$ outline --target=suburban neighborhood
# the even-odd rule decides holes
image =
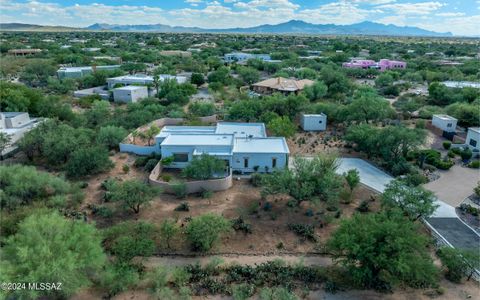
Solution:
[[[161,4],[93,2],[87,1],[72,5],[57,0],[24,2],[0,3],[0,74],[0,273],[2,288],[0,299],[162,299],[292,300],[297,299],[479,299],[480,291],[480,42],[469,15],[475,4],[457,4],[466,23],[460,29],[452,19],[452,32],[447,32],[442,22],[426,27],[418,13],[434,22],[439,14],[448,19],[456,8],[446,2],[426,11],[429,1],[311,1],[183,1]],[[353,14],[349,22],[310,22],[309,15],[330,13],[339,5]],[[404,26],[387,23],[377,15],[396,10],[399,16],[420,21]],[[37,21],[54,11],[59,19],[52,23]],[[356,21],[354,15],[368,12],[373,20]],[[73,12],[84,8],[83,16]],[[332,15],[344,18],[341,11]]]

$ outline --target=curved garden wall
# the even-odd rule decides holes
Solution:
[[[223,178],[205,180],[193,181],[188,181],[184,182],[186,189],[186,193],[196,193],[206,191],[221,191],[229,189],[233,185],[232,173],[230,172],[228,176]],[[162,166],[160,161],[152,171],[149,176],[149,183],[161,187],[165,193],[174,193],[173,187],[179,183],[164,182],[166,181],[161,180],[160,176],[162,172]]]

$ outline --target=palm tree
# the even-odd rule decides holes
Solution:
[[[151,140],[153,139],[153,137],[157,135],[160,131],[159,127],[155,126],[157,125],[152,125],[145,133],[146,138],[148,139],[148,146],[152,145],[151,144]]]

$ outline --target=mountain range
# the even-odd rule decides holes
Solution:
[[[298,20],[293,20],[273,25],[268,24],[251,27],[241,28],[213,29],[208,29],[196,27],[173,26],[161,24],[139,25],[125,25],[97,23],[84,28],[70,28],[71,30],[104,31],[143,32],[203,33],[236,33],[259,34],[314,34],[337,35],[380,35],[403,36],[453,36],[450,32],[441,33],[427,30],[416,27],[390,25],[386,25],[367,21],[355,24],[347,25],[323,24],[313,24]],[[13,23],[0,24],[0,30],[7,31],[31,31],[53,30],[57,28],[62,31],[68,30],[70,27],[52,26],[47,26]]]

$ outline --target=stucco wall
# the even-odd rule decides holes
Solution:
[[[286,167],[288,163],[288,154],[258,153],[234,153],[231,166],[235,170],[243,172],[255,172],[254,167],[258,165],[258,172],[265,172],[265,167],[268,167],[268,172],[272,172],[272,158],[277,158],[276,168],[281,169]],[[248,168],[244,168],[244,159],[248,157]]]
[[[184,183],[186,187],[186,192],[190,194],[191,193],[196,193],[206,191],[221,191],[229,189],[233,185],[232,174],[231,171],[228,176],[223,178],[207,180],[195,181],[188,181]],[[160,161],[149,175],[149,180],[150,184],[158,186],[166,193],[174,194],[173,187],[176,183],[165,182],[161,180],[162,166]]]
[[[158,152],[155,146],[142,146],[131,144],[120,143],[119,146],[120,152],[131,153],[138,155],[145,156],[147,156],[153,153],[158,153]]]

